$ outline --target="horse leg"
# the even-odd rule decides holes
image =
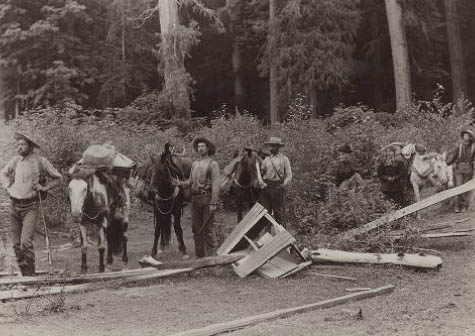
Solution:
[[[87,230],[86,226],[80,224],[80,230],[81,250],[81,274],[83,274],[87,273],[87,250],[88,246],[87,237]]]
[[[158,256],[157,255],[157,249],[158,243],[160,236],[160,226],[158,222],[158,217],[155,213],[154,216],[154,222],[155,226],[154,239],[153,247],[151,252],[151,256],[154,257]]]
[[[186,248],[183,237],[183,231],[181,227],[181,222],[182,210],[181,208],[177,210],[174,213],[173,218],[174,216],[173,222],[175,234],[179,245],[179,251],[180,251],[182,255],[182,259],[189,259],[189,256],[186,251]]]
[[[101,272],[101,273],[105,271],[104,259],[105,245],[105,233],[107,225],[107,219],[104,218],[104,220],[103,224],[99,229],[98,251],[99,253],[99,272]]]
[[[122,260],[125,268],[127,266],[128,260],[127,250],[128,236],[128,222],[124,222],[123,225],[123,251]]]
[[[107,244],[108,248],[107,249],[107,256],[106,260],[107,266],[112,265],[113,261],[112,249],[110,248],[111,244],[111,238],[106,233]]]
[[[412,174],[411,176],[411,183],[414,191],[414,195],[416,203],[420,201],[421,199],[420,192],[420,188],[418,183],[412,178]],[[420,219],[421,217],[420,212],[416,212],[416,219]]]

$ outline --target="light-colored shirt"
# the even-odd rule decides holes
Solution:
[[[199,191],[203,190],[211,192],[211,199],[210,204],[216,204],[218,199],[220,186],[220,178],[219,167],[216,161],[208,157],[197,161],[194,161],[191,170],[190,179],[183,184],[187,185],[191,185],[192,191]]]
[[[6,166],[0,171],[0,181],[2,185],[8,192],[9,196],[18,199],[29,199],[36,196],[36,191],[32,188],[39,184],[40,174],[40,164],[42,165],[43,173],[46,177],[53,179],[55,185],[60,183],[62,180],[62,176],[47,159],[40,156],[34,153],[32,153],[25,157],[16,156],[8,162]]]
[[[290,164],[288,157],[281,153],[276,154],[278,155],[271,155],[265,158],[262,164],[261,170],[264,181],[281,181],[284,186],[286,186],[291,182],[292,178],[292,172]]]

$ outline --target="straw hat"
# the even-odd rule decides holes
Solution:
[[[32,144],[30,145],[37,148],[41,148],[42,147],[38,144],[39,142],[40,141],[36,140],[34,136],[25,132],[21,133],[17,132],[14,133],[14,138],[17,140],[24,140],[30,144]]]
[[[269,140],[270,141],[265,142],[265,145],[272,145],[285,146],[285,145],[279,137],[275,137],[271,136]]]

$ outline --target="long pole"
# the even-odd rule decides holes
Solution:
[[[48,259],[49,269],[49,273],[51,273],[52,269],[52,262],[51,251],[50,246],[48,233],[46,223],[44,212],[43,203],[40,190],[39,192],[38,190],[39,204],[40,202],[40,209],[42,217],[43,225],[45,233],[46,244],[48,253]]]

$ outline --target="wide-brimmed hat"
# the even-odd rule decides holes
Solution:
[[[341,146],[338,149],[339,152],[348,154],[352,153],[352,150],[349,144],[345,144]]]
[[[17,140],[23,139],[24,140],[31,144],[34,147],[41,148],[41,147],[38,140],[36,140],[34,136],[25,132],[19,133],[21,132],[15,132],[14,134],[14,138]]]
[[[216,149],[215,145],[208,139],[204,137],[196,137],[193,141],[192,145],[194,150],[197,152],[198,150],[198,143],[206,143],[209,150],[209,155],[213,155],[215,153]]]
[[[469,134],[469,135],[472,139],[473,141],[475,138],[474,134],[471,130],[465,129],[460,132],[460,136],[463,137],[464,134]]]
[[[285,144],[283,143],[281,138],[277,137],[270,136],[269,141],[268,141],[263,144],[268,145],[272,145],[285,146]]]

